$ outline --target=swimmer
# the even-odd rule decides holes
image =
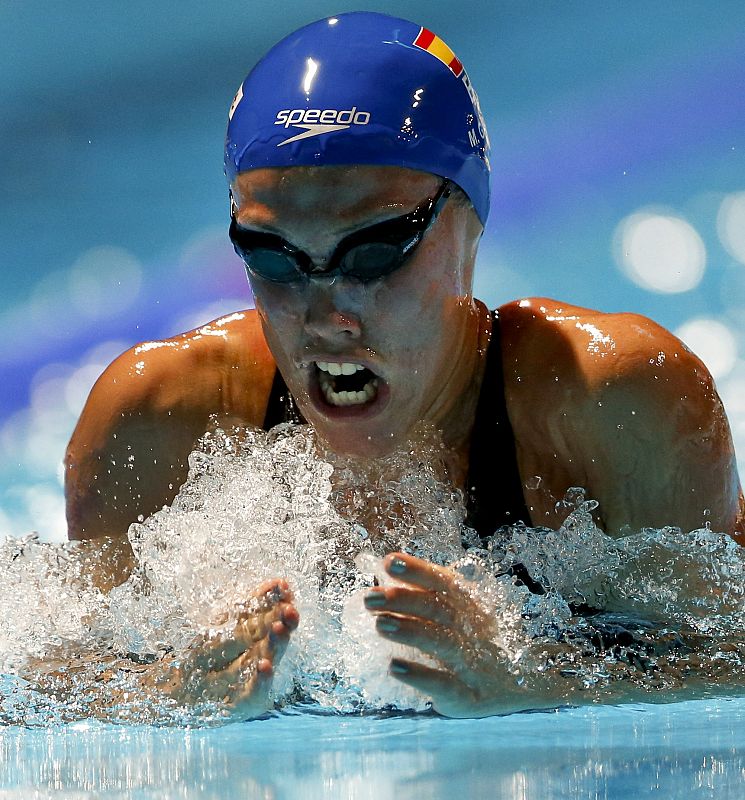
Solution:
[[[137,345],[110,365],[94,386],[65,454],[69,538],[123,541],[110,565],[109,584],[127,578],[127,526],[172,502],[188,471],[187,457],[215,414],[224,423],[268,428],[286,418],[288,396],[331,452],[372,460],[408,443],[422,422],[439,431],[446,448],[448,477],[467,497],[468,523],[482,536],[521,521],[532,526],[558,527],[563,520],[560,502],[568,488],[581,486],[598,502],[597,523],[611,536],[648,527],[676,526],[686,531],[709,525],[744,542],[743,503],[728,422],[710,375],[700,360],[669,332],[636,313],[605,313],[546,298],[526,298],[490,310],[472,294],[476,252],[489,209],[489,143],[477,96],[460,61],[440,38],[416,24],[375,13],[358,12],[316,22],[293,33],[273,48],[243,82],[230,109],[224,159],[230,192],[230,238],[247,271],[256,309],[241,311],[167,340]],[[391,674],[431,696],[434,708],[449,716],[480,716],[504,709],[495,680],[498,656],[479,644],[488,627],[452,570],[394,552],[384,562],[398,586],[371,590],[365,602],[382,637],[408,644],[438,660],[439,669],[400,659],[390,664]],[[281,609],[227,646],[210,673],[218,695],[250,659],[267,676],[282,652],[268,631],[274,625],[284,641],[298,623],[289,588],[280,583]],[[250,706],[250,686],[238,699]]]

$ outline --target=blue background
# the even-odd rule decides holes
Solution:
[[[64,536],[60,460],[83,400],[96,375],[115,354],[138,341],[171,335],[251,301],[242,270],[225,237],[228,203],[221,162],[226,111],[243,76],[275,41],[301,24],[339,11],[364,8],[402,15],[439,33],[462,60],[480,96],[491,137],[494,201],[480,257],[476,294],[492,306],[521,295],[541,294],[605,310],[640,311],[675,331],[696,318],[727,326],[726,359],[714,368],[740,450],[745,454],[745,367],[739,355],[745,345],[745,273],[741,255],[724,246],[716,220],[726,196],[745,190],[745,4],[741,2],[449,2],[417,0],[339,4],[307,0],[286,4],[225,0],[214,2],[23,2],[0,2],[0,250],[0,329],[0,534],[37,530],[48,539]],[[692,290],[667,295],[640,287],[620,269],[614,241],[619,224],[631,214],[648,209],[686,221],[705,247],[705,272]],[[716,361],[716,350],[700,354]]]

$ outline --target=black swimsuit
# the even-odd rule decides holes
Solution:
[[[525,504],[516,458],[514,438],[505,403],[499,321],[498,312],[494,311],[491,337],[488,347],[485,369],[471,440],[466,499],[466,524],[475,529],[482,539],[494,533],[497,528],[522,521],[530,525],[530,516]],[[279,371],[276,371],[269,399],[263,427],[265,431],[282,422],[301,420]]]
[[[492,314],[492,331],[487,353],[485,369],[471,439],[467,484],[467,508],[466,523],[477,531],[481,538],[491,535],[498,527],[514,524],[521,521],[529,525],[531,521],[523,496],[516,455],[514,437],[505,402],[499,317],[496,309]]]

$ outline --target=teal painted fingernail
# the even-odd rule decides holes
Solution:
[[[391,617],[379,616],[377,620],[377,627],[381,630],[387,632],[394,632],[399,630],[399,624],[397,620]]]
[[[366,607],[371,608],[376,608],[384,606],[386,602],[385,593],[378,591],[371,592],[365,596],[364,601]]]
[[[390,672],[396,674],[408,674],[410,670],[408,665],[404,662],[396,659],[392,659],[390,665]]]
[[[389,568],[389,572],[395,574],[402,574],[407,571],[407,566],[405,562],[398,558],[394,558],[391,562]]]

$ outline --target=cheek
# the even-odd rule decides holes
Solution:
[[[424,251],[421,256],[407,268],[393,275],[378,299],[377,305],[391,326],[409,328],[412,339],[424,340],[432,336],[432,332],[439,330],[462,304],[464,299],[458,271],[450,265],[454,262],[444,260],[440,252],[438,260],[427,259]]]
[[[252,289],[256,303],[256,307],[262,317],[270,320],[279,319],[292,319],[302,314],[302,299],[300,293],[296,292],[282,284],[277,284],[266,281],[255,280],[252,284]]]
[[[257,281],[252,284],[256,308],[262,322],[267,340],[271,343],[280,341],[286,343],[296,339],[302,327],[306,312],[306,303],[301,294],[287,289],[286,287],[265,282],[261,284]]]
[[[433,364],[439,360],[446,342],[451,336],[450,309],[457,301],[454,293],[442,282],[428,276],[423,280],[418,276],[415,282],[399,280],[392,282],[378,296],[376,321],[378,341],[385,342],[388,354],[395,354],[400,366],[408,370],[421,366]]]

